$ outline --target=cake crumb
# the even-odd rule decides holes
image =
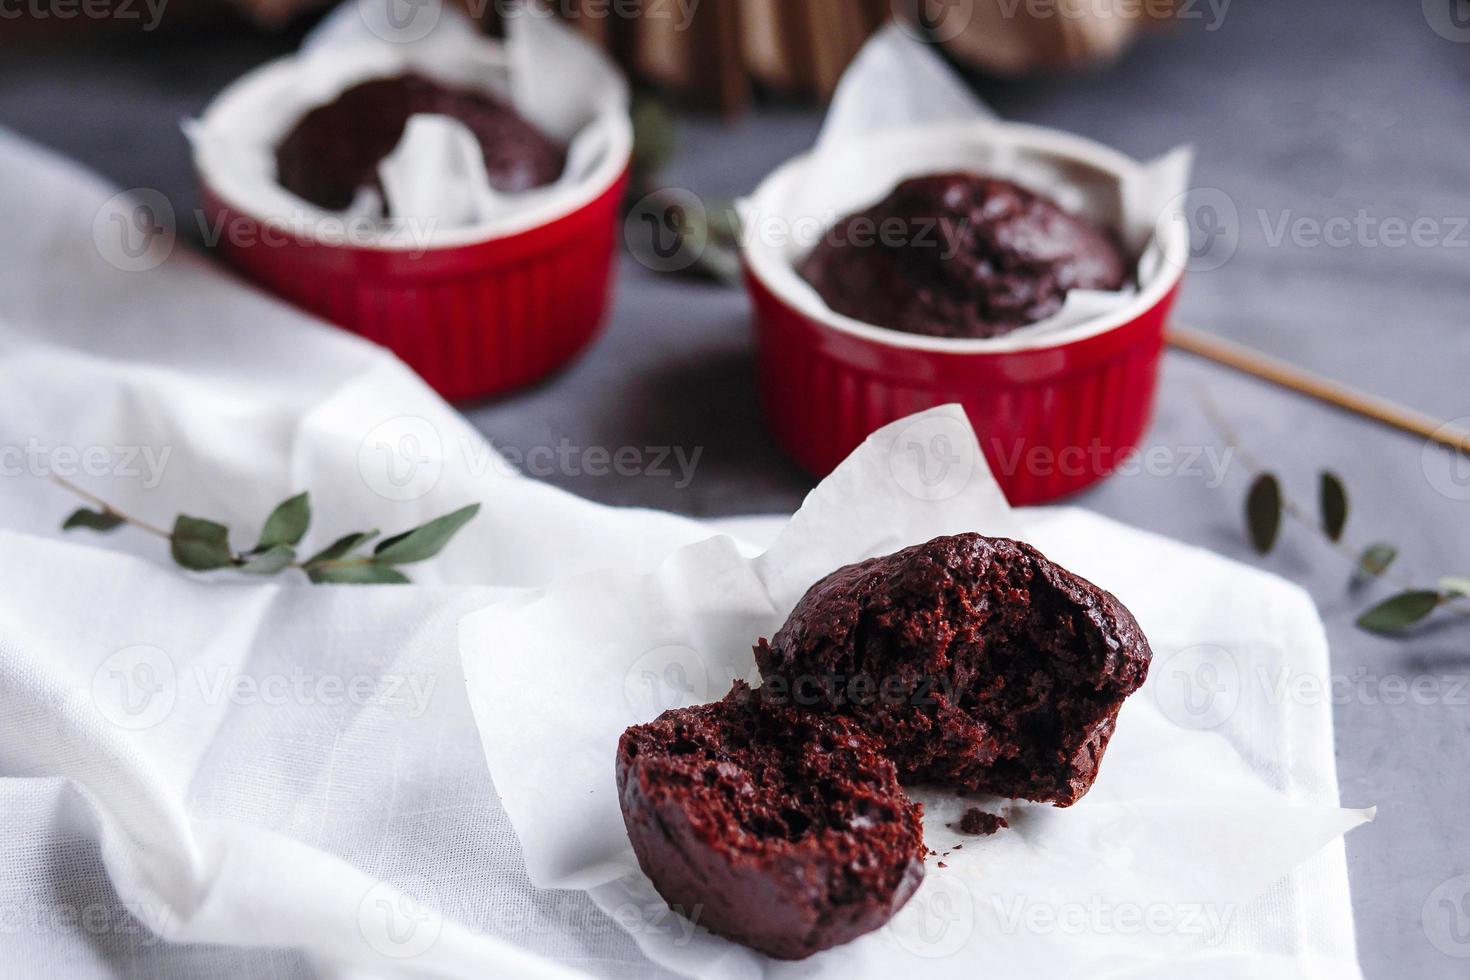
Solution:
[[[987,836],[997,833],[1000,829],[1009,827],[1008,821],[1004,818],[984,811],[978,808],[970,808],[964,815],[957,828],[962,833],[974,836]]]

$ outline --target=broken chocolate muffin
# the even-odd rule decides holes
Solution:
[[[923,878],[922,807],[905,798],[894,767],[874,740],[846,718],[767,704],[743,683],[739,681],[721,702],[666,712],[652,723],[627,729],[617,747],[617,783],[626,826],[641,867],[672,908],[713,932],[777,958],[798,960],[881,927],[908,899]]]
[[[452,87],[413,73],[364,82],[347,89],[335,101],[312,110],[302,117],[276,148],[277,179],[287,190],[312,203],[332,211],[348,208],[361,188],[382,190],[377,167],[399,145],[410,117],[419,114],[447,115],[467,125],[480,143],[492,188],[511,194],[555,182],[565,168],[566,148],[548,137],[505,102],[481,91]]]
[[[1151,657],[1149,645],[1133,617],[1114,596],[1054,564],[1025,543],[968,534],[948,537],[840,569],[810,588],[775,637],[756,646],[765,699],[832,711],[851,717],[880,740],[906,780],[1069,806],[1091,788],[1123,700],[1144,683]]]
[[[1008,181],[965,173],[946,173],[907,180],[874,207],[841,219],[797,269],[834,311],[871,324],[916,334],[954,338],[992,338],[1057,314],[1072,289],[1119,290],[1130,277],[1117,237],[1084,218],[1064,211],[1052,200]]]

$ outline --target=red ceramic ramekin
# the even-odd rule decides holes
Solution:
[[[284,223],[234,198],[195,153],[205,211],[223,257],[249,279],[302,308],[390,349],[449,401],[466,401],[503,393],[541,379],[572,361],[598,334],[611,299],[616,261],[620,203],[626,186],[632,148],[631,125],[623,111],[610,125],[611,136],[605,156],[584,181],[549,194],[492,234],[452,231],[415,241],[380,242],[347,235],[336,223]],[[242,78],[221,95],[203,121],[242,97],[258,101],[263,93],[286,82],[288,65],[276,61]]]
[[[1160,222],[1158,271],[1141,291],[1117,311],[1027,344],[923,337],[861,323],[831,311],[795,280],[788,244],[761,241],[761,230],[747,228],[745,256],[746,282],[753,304],[759,375],[764,411],[778,443],[805,468],[826,475],[872,432],[893,421],[939,405],[955,403],[965,408],[999,484],[1013,505],[1042,503],[1080,491],[1107,476],[1138,444],[1150,419],[1166,322],[1187,260],[1187,228],[1173,222]],[[885,138],[909,159],[923,160],[925,144],[944,145],[946,162],[933,170],[954,168],[968,140],[985,141],[1000,127],[1014,140],[1090,184],[1138,174],[1141,165],[1111,149],[1078,137],[1028,126],[985,123],[928,127]],[[773,173],[749,200],[749,215],[780,215],[813,158],[800,156]]]

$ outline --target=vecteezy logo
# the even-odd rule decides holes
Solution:
[[[640,722],[648,721],[666,710],[700,704],[709,700],[709,673],[701,655],[690,647],[679,645],[666,645],[648,651],[640,656],[626,672],[624,686],[625,701],[634,720]]]
[[[1242,692],[1242,678],[1238,662],[1231,651],[1216,645],[1202,644],[1175,651],[1154,664],[1148,682],[1161,712],[1179,727],[1194,730],[1213,730],[1228,721],[1240,704]]]
[[[1461,875],[1444,882],[1431,891],[1422,908],[1422,925],[1426,936],[1432,945],[1444,955],[1459,959],[1470,959],[1470,875]]]
[[[442,0],[359,0],[358,5],[359,16],[370,32],[384,41],[407,44],[419,41],[428,36],[439,25],[443,8]]]
[[[432,948],[439,938],[443,928],[443,916],[437,909],[438,895],[431,882],[419,876],[381,881],[367,891],[358,905],[358,925],[360,934],[369,946],[381,955],[395,959],[407,959],[421,956]]]
[[[100,664],[92,677],[91,694],[98,711],[113,724],[126,730],[139,731],[154,727],[167,718],[176,703],[178,690],[176,669],[168,654],[157,646],[137,645],[117,651]]]
[[[1218,188],[1195,188],[1177,196],[1167,203],[1156,223],[1157,238],[1163,242],[1171,241],[1174,234],[1182,234],[1188,243],[1187,253],[1183,261],[1184,268],[1191,272],[1206,272],[1220,268],[1230,261],[1239,246],[1241,229],[1238,209],[1230,196]],[[1178,264],[1179,258],[1171,256],[1167,260]]]
[[[708,213],[702,200],[693,192],[679,188],[666,188],[644,197],[633,206],[625,220],[624,233],[628,249],[640,263],[652,271],[664,273],[682,271],[693,266],[701,259],[708,244]]]
[[[918,40],[939,43],[951,41],[966,31],[973,20],[975,11],[975,0],[890,0],[894,21],[906,34]]]
[[[1470,501],[1470,454],[1463,450],[1451,449],[1435,439],[1425,442],[1421,455],[1422,470],[1431,487],[1447,498],[1458,501]],[[1437,438],[1448,438],[1470,431],[1470,417],[1461,417],[1448,422],[1435,432]]]
[[[965,947],[975,929],[975,913],[974,900],[968,888],[954,875],[931,875],[925,879],[919,890],[894,917],[887,928],[890,935],[908,952],[924,958],[939,958],[953,955]]]
[[[92,232],[95,246],[103,259],[115,268],[127,272],[142,272],[156,268],[168,259],[176,244],[176,216],[171,202],[159,191],[148,188],[135,188],[110,197],[100,208],[94,217]]]
[[[1441,37],[1457,43],[1470,43],[1470,0],[1422,0],[1423,15],[1432,30]]]
[[[437,485],[443,471],[443,443],[436,428],[428,421],[420,417],[401,416],[379,424],[365,436],[359,448],[358,460],[360,475],[371,490],[390,501],[408,501],[423,498]]]
[[[971,430],[964,422],[949,416],[931,416],[914,422],[900,432],[890,448],[889,459],[890,471],[901,488],[919,500],[938,501],[952,498],[960,493],[969,485],[975,471],[977,448]]]

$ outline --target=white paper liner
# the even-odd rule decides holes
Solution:
[[[1093,791],[1069,810],[924,792],[926,842],[944,856],[930,859],[925,882],[910,904],[884,929],[800,963],[775,962],[672,917],[620,922],[654,961],[685,975],[713,978],[888,978],[922,972],[930,980],[999,976],[1097,976],[1125,966],[1190,963],[1241,949],[1235,913],[1372,812],[1338,808],[1335,785],[1302,789],[1294,760],[1331,756],[1331,726],[1304,725],[1302,706],[1272,704],[1263,690],[1245,685],[1228,715],[1197,719],[1177,703],[1175,669],[1283,669],[1304,675],[1326,674],[1326,640],[1309,600],[1293,586],[1206,554],[1080,514],[1047,538],[1052,555],[1116,593],[1133,609],[1156,651],[1149,685],[1127,702]],[[960,530],[1026,537],[995,483],[962,410],[950,405],[893,424],[874,434],[814,492],[768,552],[752,557],[730,538],[717,538],[681,549],[650,574],[593,573],[466,617],[460,635],[469,691],[493,779],[521,843],[530,878],[541,888],[585,888],[604,909],[663,906],[634,860],[621,817],[614,780],[615,743],[626,726],[651,720],[663,709],[718,699],[736,677],[760,683],[750,646],[775,631],[810,584],[842,565]],[[965,837],[944,826],[976,803],[1009,816],[1011,829],[991,838]],[[912,447],[941,447],[947,464]]]
[[[1072,290],[1058,314],[995,339],[899,338],[906,345],[970,351],[1003,351],[1053,345],[1160,294],[1168,276],[1182,268],[1187,235],[1177,221],[1193,166],[1193,149],[1182,146],[1145,165],[1089,141],[1048,130],[1002,123],[931,49],[892,24],[869,41],[842,78],[815,150],[768,180],[754,196],[740,203],[747,255],[770,286],[807,316],[823,321],[836,321],[865,334],[880,329],[834,312],[794,268],[840,218],[876,204],[904,179],[953,169],[1005,178],[1054,199],[1061,207],[1117,231],[1128,254],[1137,256],[1135,284],[1121,291]]]
[[[514,8],[507,18],[507,40],[503,43],[481,36],[471,21],[456,9],[431,3],[414,9],[435,11],[431,30],[406,32],[388,19],[391,0],[345,0],[304,42],[299,54],[265,65],[236,82],[211,104],[200,120],[183,124],[204,182],[237,209],[308,237],[349,237],[350,243],[391,248],[450,246],[510,234],[558,217],[600,193],[625,166],[632,147],[626,81],[604,53],[537,6]],[[275,147],[302,115],[363,81],[414,71],[447,84],[478,89],[504,99],[542,131],[569,146],[567,165],[558,181],[516,195],[496,192],[482,168],[466,158],[467,129],[457,121],[436,116],[415,117],[397,148],[380,167],[391,219],[374,193],[363,194],[346,213],[328,212],[293,195],[276,182]]]

